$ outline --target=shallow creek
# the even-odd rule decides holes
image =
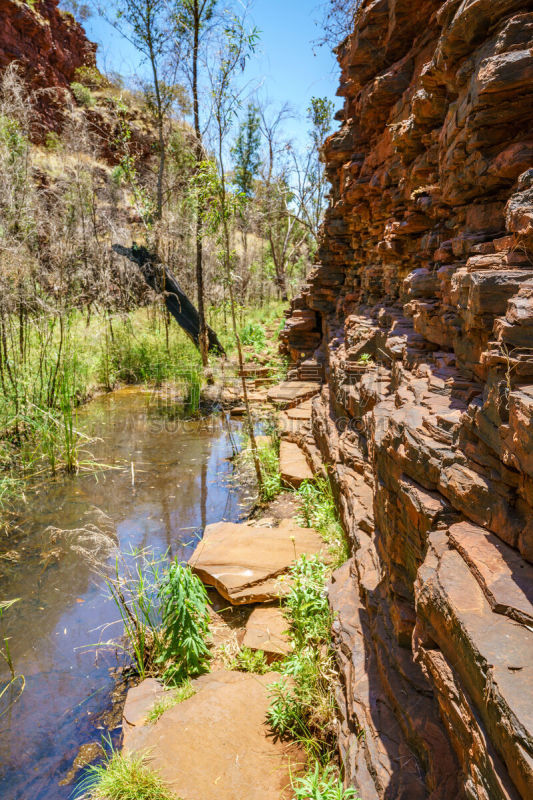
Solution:
[[[112,721],[112,695],[116,684],[115,669],[122,661],[114,651],[89,646],[121,635],[116,608],[108,598],[103,581],[91,568],[91,560],[114,560],[117,545],[122,550],[146,548],[187,559],[207,524],[224,519],[238,521],[249,512],[245,490],[231,483],[232,442],[240,442],[240,425],[219,414],[194,423],[172,418],[147,392],[128,388],[93,401],[79,413],[77,426],[94,439],[86,447],[98,462],[116,468],[62,478],[31,493],[21,513],[19,529],[7,542],[0,539],[0,599],[22,598],[4,614],[4,631],[10,638],[11,651],[16,671],[23,674],[27,685],[20,699],[0,719],[0,797],[4,800],[55,800],[72,797],[73,785],[62,785],[81,746],[101,739],[109,729],[116,738],[120,733],[119,720]],[[8,676],[5,665],[0,664],[0,689]]]

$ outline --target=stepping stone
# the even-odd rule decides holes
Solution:
[[[304,480],[313,480],[313,474],[307,463],[305,455],[302,449],[295,443],[284,440],[282,440],[280,446],[280,470],[282,481],[287,485],[293,488],[298,488]]]
[[[221,670],[193,680],[194,696],[164,712],[156,723],[135,729],[127,741],[127,751],[148,754],[148,765],[157,772],[180,800],[290,800],[291,775],[303,770],[306,756],[295,744],[281,741],[272,735],[265,719],[271,701],[268,686],[281,678],[276,672],[261,675]]]
[[[285,520],[276,528],[263,528],[248,525],[222,522],[207,526],[202,539],[189,561],[189,565],[205,584],[214,586],[222,596],[234,605],[269,602],[287,594],[290,588],[286,573],[293,562],[303,554],[312,554],[325,552],[326,547],[320,535],[313,529],[297,527],[292,520]]]
[[[533,567],[524,560],[517,551],[507,545],[496,536],[482,528],[468,522],[461,522],[451,526],[449,530],[450,541],[466,562],[481,588],[494,612],[503,614],[525,625],[533,626]]]
[[[282,409],[290,408],[316,395],[320,390],[321,386],[319,382],[303,381],[286,381],[269,389],[267,394],[269,401],[273,403]]]
[[[254,609],[247,622],[242,645],[253,650],[262,650],[265,654],[269,663],[290,653],[292,649],[287,633],[288,627],[288,620],[279,606],[263,606]]]
[[[294,407],[287,409],[286,415],[289,419],[300,420],[305,420],[307,421],[311,419],[312,411],[312,399],[310,399]]]

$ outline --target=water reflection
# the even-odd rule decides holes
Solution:
[[[17,534],[0,551],[1,599],[22,598],[6,615],[5,626],[16,668],[26,676],[27,685],[19,702],[0,719],[0,796],[6,800],[59,800],[71,796],[72,786],[57,786],[67,773],[81,745],[99,739],[104,730],[100,717],[109,704],[117,658],[113,652],[87,650],[86,646],[102,637],[101,625],[109,625],[104,640],[118,633],[117,614],[84,552],[107,557],[106,546],[118,542],[121,549],[149,548],[158,554],[168,549],[173,557],[188,558],[206,524],[222,519],[239,520],[247,513],[245,498],[227,479],[231,473],[230,458],[241,428],[221,415],[205,420],[186,421],[154,410],[153,397],[139,390],[128,389],[96,400],[80,413],[78,423],[94,440],[89,447],[95,459],[115,469],[63,479],[35,492],[25,507]],[[0,665],[0,681],[7,679],[8,672]],[[104,538],[99,540],[94,531],[101,531]]]

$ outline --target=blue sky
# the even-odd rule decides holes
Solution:
[[[327,96],[336,102],[336,108],[341,104],[335,96],[338,83],[338,70],[335,57],[327,48],[314,46],[313,42],[318,38],[320,31],[315,22],[319,17],[319,13],[315,8],[315,0],[254,0],[251,11],[252,20],[261,32],[261,40],[257,53],[249,64],[246,75],[251,85],[260,87],[260,95],[269,99],[274,107],[288,102],[298,114],[297,118],[289,120],[284,127],[287,135],[303,144],[307,129],[305,115],[311,96]],[[139,61],[133,48],[109,25],[102,19],[95,16],[84,23],[90,38],[99,44],[99,64],[103,69],[116,71],[126,76],[135,74],[139,69]]]

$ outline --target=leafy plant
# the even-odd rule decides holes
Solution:
[[[328,573],[328,566],[317,556],[307,556],[303,555],[291,566],[292,587],[286,601],[287,611],[292,634],[297,646],[320,642],[328,638],[332,620],[325,589]]]
[[[102,764],[92,765],[88,767],[84,778],[77,787],[78,797],[82,797],[86,800],[178,800],[175,796],[165,785],[161,778],[146,766],[146,755],[138,755],[118,752],[112,749]]]
[[[186,679],[181,685],[174,689],[167,692],[157,701],[149,712],[147,718],[149,722],[156,722],[164,712],[190,698],[195,695],[195,690],[190,680]]]
[[[373,364],[373,358],[371,354],[369,353],[362,353],[358,359],[358,363],[362,365],[366,365],[367,366]]]
[[[329,545],[330,552],[335,566],[342,564],[349,556],[348,544],[338,516],[337,508],[331,484],[329,478],[317,478],[312,481],[303,481],[297,492],[301,500],[301,509],[297,520],[304,526],[315,528]]]
[[[162,643],[161,652],[157,660],[163,671],[163,680],[170,685],[179,684],[188,677],[201,674],[206,671],[210,653],[207,643],[209,632],[209,615],[208,608],[209,602],[206,590],[202,582],[189,568],[174,561],[164,576],[159,587],[158,593],[161,604],[162,628]]]
[[[69,85],[78,104],[89,108],[95,105],[95,100],[89,88],[76,80]]]
[[[260,351],[266,346],[266,333],[264,327],[258,323],[250,322],[241,329],[239,335],[243,345],[253,346]]]
[[[310,557],[302,556],[291,568],[293,584],[286,601],[287,613],[294,650],[283,663],[282,678],[270,687],[272,700],[267,717],[272,728],[279,736],[297,739],[311,756],[326,764],[334,748],[335,737],[334,724],[336,708],[332,687],[335,676],[334,658],[330,643],[331,616],[325,590],[330,568],[316,556]]]
[[[293,789],[295,793],[295,800],[357,800],[356,795],[356,791],[352,788],[344,789],[341,779],[337,774],[335,768],[331,765],[322,768],[319,762],[315,762],[314,767],[308,771],[306,775],[293,782]]]
[[[232,660],[230,664],[230,669],[259,674],[264,674],[269,671],[269,666],[265,654],[262,650],[255,651],[247,647],[242,647]]]

